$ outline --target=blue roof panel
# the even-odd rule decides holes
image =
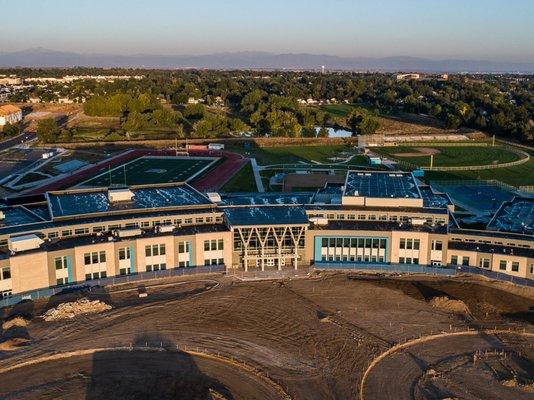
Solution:
[[[302,225],[308,223],[308,218],[303,207],[295,206],[277,206],[279,207],[273,206],[271,207],[268,206],[264,207],[232,207],[224,208],[224,212],[230,224],[234,226],[269,225]]]

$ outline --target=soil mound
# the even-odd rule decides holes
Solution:
[[[468,315],[470,314],[469,309],[463,301],[459,300],[453,300],[445,296],[441,297],[435,297],[430,300],[430,305],[435,308],[439,309],[443,311],[450,312],[457,314]]]
[[[54,321],[72,319],[80,315],[87,314],[92,314],[104,312],[109,310],[113,307],[105,303],[98,300],[92,301],[86,298],[83,298],[73,302],[63,303],[54,308],[50,309],[42,316],[45,321]]]
[[[7,320],[2,323],[2,331],[6,331],[14,327],[24,327],[28,325],[29,321],[26,319],[22,317],[18,316],[11,319]]]

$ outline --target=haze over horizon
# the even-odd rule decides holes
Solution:
[[[0,5],[11,11],[0,26],[0,52],[6,53],[38,48],[85,54],[195,56],[210,54],[245,52],[265,52],[277,54],[305,54],[377,58],[401,56],[417,57],[432,60],[485,60],[495,62],[511,62],[534,63],[534,48],[529,41],[534,35],[534,25],[530,22],[534,12],[534,3],[527,0],[480,0],[433,2],[419,0],[395,1],[391,0],[371,1],[332,0],[328,2],[296,0],[289,2],[273,0],[267,4],[258,2],[206,0],[200,5],[189,2],[166,0],[154,0],[148,13],[140,0],[98,0],[81,4],[60,0],[41,2],[19,0],[15,6],[5,0],[0,0]]]

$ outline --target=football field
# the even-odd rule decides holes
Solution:
[[[96,176],[81,183],[79,186],[86,187],[105,187],[123,185],[129,186],[134,185],[161,184],[179,182],[187,182],[200,175],[207,170],[218,161],[218,158],[206,157],[160,157],[149,156],[142,157],[102,172]]]

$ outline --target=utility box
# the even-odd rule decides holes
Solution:
[[[123,189],[110,189],[108,192],[108,198],[111,203],[122,202],[127,202],[132,201],[134,195],[132,191],[129,189],[125,188]]]
[[[40,245],[45,242],[41,238],[34,234],[30,234],[28,235],[10,237],[8,241],[8,246],[11,251],[15,252],[19,252],[36,249],[40,247]]]

